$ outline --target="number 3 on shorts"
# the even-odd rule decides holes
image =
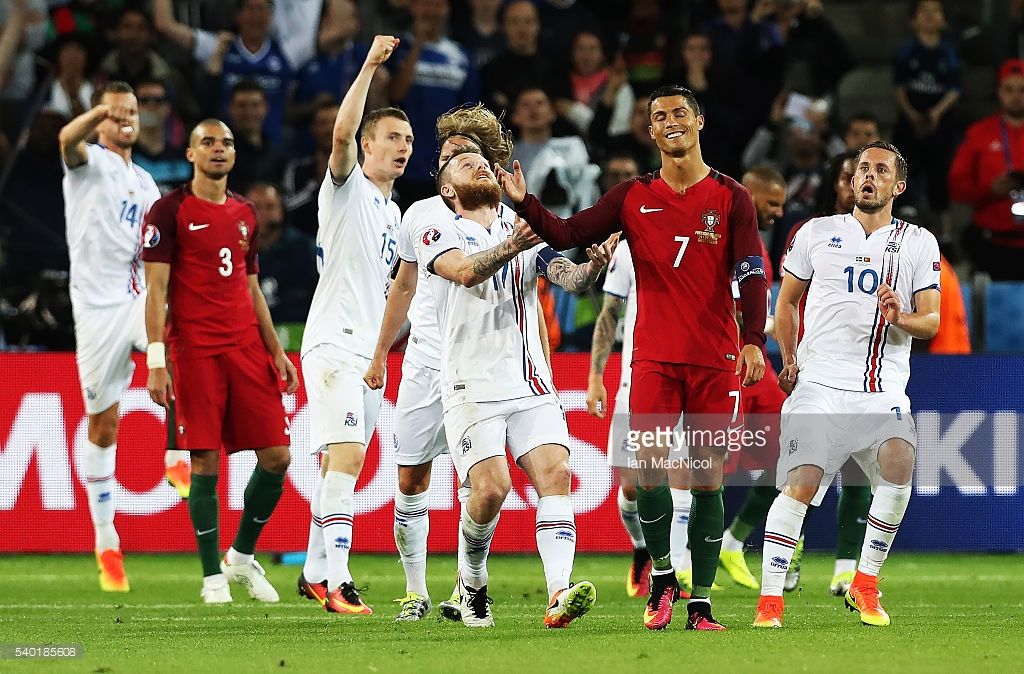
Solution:
[[[219,274],[223,277],[230,277],[233,271],[233,264],[231,256],[231,251],[228,247],[220,248],[219,255],[222,264],[218,268]]]

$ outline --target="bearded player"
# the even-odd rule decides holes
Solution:
[[[767,306],[767,287],[754,207],[746,188],[703,163],[698,135],[705,122],[692,91],[673,85],[659,88],[649,96],[649,133],[660,149],[661,171],[627,181],[607,192],[595,205],[565,220],[553,215],[528,190],[517,163],[512,174],[498,169],[502,185],[519,212],[549,244],[558,249],[600,240],[621,228],[631,248],[637,281],[637,317],[630,397],[631,428],[639,471],[637,505],[645,541],[652,560],[652,587],[644,617],[645,627],[660,630],[668,625],[680,590],[671,561],[670,538],[673,505],[665,468],[671,447],[671,431],[684,411],[689,426],[706,440],[688,449],[693,503],[688,524],[693,585],[688,605],[688,630],[724,630],[712,614],[710,594],[716,573],[723,533],[722,472],[727,439],[739,417],[740,389],[760,381],[765,368],[762,352]],[[741,345],[733,313],[732,278],[737,278],[745,324]]]
[[[819,504],[836,473],[851,457],[863,469],[874,489],[857,572],[844,598],[848,609],[859,612],[864,625],[887,626],[891,619],[879,602],[878,579],[910,500],[916,441],[916,431],[905,390],[909,377],[911,340],[933,338],[940,323],[939,254],[936,238],[925,229],[892,217],[893,201],[906,189],[907,165],[895,145],[877,141],[861,149],[853,182],[855,201],[854,212],[811,220],[798,231],[785,262],[786,274],[779,294],[775,326],[784,366],[778,380],[783,389],[793,391],[782,409],[780,458],[777,473],[782,492],[769,509],[764,541],[761,592],[754,627],[782,627],[783,607],[782,588],[808,505]],[[800,299],[807,290],[806,327],[798,345]]]
[[[298,386],[297,373],[280,344],[258,281],[258,224],[252,204],[227,191],[227,179],[235,161],[234,138],[229,128],[217,119],[206,119],[191,131],[186,157],[194,166],[193,180],[157,201],[146,219],[143,256],[150,287],[146,308],[148,389],[156,404],[176,403],[179,446],[191,452],[192,476],[189,512],[197,540],[203,575],[202,599],[209,604],[232,602],[228,579],[242,585],[254,599],[269,603],[280,599],[254,555],[257,540],[280,498],[290,457],[288,421],[283,408],[278,376],[291,394]],[[222,561],[219,556],[218,469],[221,448],[229,453],[254,449],[258,461],[245,490],[243,511],[234,541]],[[167,363],[174,365],[175,381],[172,388]]]
[[[141,232],[144,217],[160,194],[150,174],[132,162],[132,148],[139,135],[138,103],[134,91],[127,83],[112,80],[100,91],[96,106],[73,119],[58,134],[65,175],[63,181],[68,249],[70,257],[70,288],[76,340],[76,359],[88,422],[84,456],[85,483],[94,531],[100,586],[103,591],[126,592],[130,588],[114,523],[116,446],[119,422],[119,397],[130,383],[134,369],[131,351],[146,349],[144,313],[146,285],[139,260],[142,239]],[[166,477],[184,499],[189,495],[189,471],[184,452],[171,450],[165,453]],[[95,132],[97,143],[86,142]]]
[[[401,608],[396,621],[421,620],[432,607],[426,584],[427,537],[429,530],[427,499],[433,459],[448,451],[444,429],[440,382],[440,360],[441,338],[437,321],[437,313],[429,283],[418,283],[418,277],[429,278],[428,273],[417,266],[415,243],[432,224],[453,219],[455,215],[441,195],[414,202],[405,212],[398,238],[399,269],[390,291],[373,360],[363,379],[372,390],[384,387],[387,355],[401,327],[408,317],[411,331],[403,362],[401,383],[396,404],[396,427],[398,482],[395,498],[395,540],[406,575],[406,596],[399,600]],[[488,161],[504,165],[512,155],[512,143],[497,117],[482,104],[453,109],[437,119],[436,128],[439,144],[438,170],[459,150],[467,148],[483,154]],[[450,597],[438,605],[441,616],[455,621],[462,620],[457,586]],[[504,204],[498,204],[498,217],[509,226],[514,225],[515,212]],[[542,347],[548,362],[546,327],[539,312],[538,319]],[[469,487],[458,490],[460,504],[468,498]],[[572,269],[577,266],[566,258],[559,260]]]

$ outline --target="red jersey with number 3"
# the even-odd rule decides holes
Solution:
[[[228,192],[225,203],[219,204],[197,198],[187,183],[158,200],[148,213],[143,234],[143,261],[171,264],[168,294],[168,344],[175,358],[210,356],[244,346],[261,338],[247,275],[258,273],[256,215],[251,203]]]
[[[734,273],[740,286],[745,317],[749,311],[753,320],[744,337],[746,343],[764,344],[763,326],[767,310],[767,297],[756,215],[748,190],[729,177],[712,169],[708,176],[679,194],[655,172],[620,183],[603,196],[595,205],[565,220],[544,209],[533,195],[528,195],[517,209],[534,230],[552,246],[559,249],[599,241],[621,228],[631,248],[637,285],[637,319],[634,334],[634,360],[689,364],[724,370],[735,369],[739,347],[732,292]]]

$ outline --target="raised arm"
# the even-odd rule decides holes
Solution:
[[[277,335],[269,309],[259,283],[257,274],[248,274],[249,286],[258,323],[259,331],[266,350],[270,356],[281,379],[286,385],[286,393],[294,393],[298,386],[298,375],[295,367],[288,358]]]
[[[333,132],[333,144],[329,162],[329,167],[334,180],[340,184],[349,176],[357,161],[358,145],[356,138],[363,116],[370,85],[377,68],[388,59],[400,40],[392,36],[376,35],[363,65],[344,97],[338,112]]]
[[[783,368],[779,375],[779,384],[786,393],[791,392],[796,381],[799,368],[796,359],[797,342],[800,320],[799,303],[810,282],[809,280],[803,280],[788,272],[783,278],[778,297],[776,301],[774,328],[774,335],[779,345],[782,358]]]
[[[170,40],[191,53],[195,45],[196,33],[195,29],[177,20],[173,14],[172,0],[153,0],[153,18],[156,29]]]
[[[572,293],[579,293],[591,287],[611,259],[619,240],[619,235],[616,231],[604,243],[591,245],[587,250],[589,261],[583,264],[576,264],[563,255],[557,256],[548,263],[545,276],[553,283]]]
[[[395,340],[399,330],[406,321],[411,303],[416,291],[418,279],[418,267],[416,263],[402,260],[396,277],[389,290],[382,322],[373,358],[364,376],[364,380],[369,387],[374,390],[382,388],[385,383],[386,361],[388,353]]]
[[[487,280],[518,254],[540,243],[540,239],[523,220],[519,219],[511,236],[492,248],[467,256],[460,249],[452,248],[439,254],[430,264],[430,271],[448,280],[468,288],[473,287]]]
[[[607,393],[603,378],[607,361],[615,341],[616,328],[626,301],[622,298],[606,292],[602,308],[596,320],[593,332],[587,398],[587,407],[590,414],[599,418],[604,418],[607,410]]]
[[[98,125],[109,116],[116,119],[128,118],[128,111],[119,106],[115,108],[104,104],[100,104],[74,118],[60,130],[58,138],[61,155],[66,165],[71,169],[87,163],[87,154],[85,146],[86,139],[90,137]]]
[[[627,192],[633,184],[632,180],[621,183],[604,195],[592,206],[566,219],[561,218],[542,206],[535,196],[528,193],[525,180],[519,162],[514,161],[512,174],[495,164],[495,173],[505,193],[513,203],[519,215],[526,220],[537,234],[555,249],[564,250],[580,244],[598,243],[622,228],[620,224],[620,211]]]

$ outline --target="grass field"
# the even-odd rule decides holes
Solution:
[[[641,625],[642,601],[628,599],[624,592],[625,557],[580,556],[574,576],[592,580],[598,587],[598,603],[590,615],[563,631],[547,631],[540,625],[544,603],[542,570],[536,557],[494,557],[490,564],[496,629],[475,631],[435,620],[435,611],[419,623],[396,624],[397,605],[390,600],[405,593],[401,566],[394,557],[355,556],[352,570],[371,588],[363,596],[376,612],[370,617],[331,616],[293,593],[299,568],[264,565],[283,598],[279,605],[255,604],[240,587],[232,586],[234,605],[209,607],[199,604],[198,560],[187,556],[131,556],[126,562],[133,589],[126,596],[99,592],[90,556],[15,556],[0,558],[0,643],[77,643],[84,646],[84,658],[59,661],[0,661],[0,672],[186,672],[226,674],[232,672],[532,672],[575,672],[791,671],[1023,671],[1024,572],[1019,558],[1005,556],[931,555],[896,554],[886,565],[883,602],[894,619],[889,629],[867,628],[826,591],[832,561],[812,555],[805,559],[802,591],[787,595],[786,629],[758,632],[750,628],[756,594],[731,585],[715,595],[716,616],[731,628],[723,633],[686,633],[680,611],[666,632],[648,632]],[[435,601],[445,598],[451,588],[453,559],[433,556],[428,579]],[[754,569],[760,561],[751,553],[747,560]]]

